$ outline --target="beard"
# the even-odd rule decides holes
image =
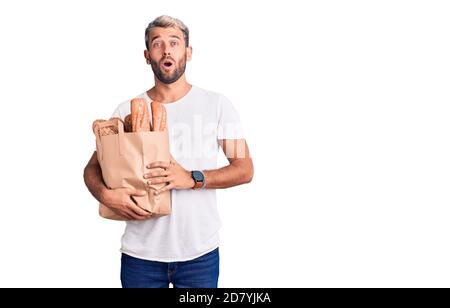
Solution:
[[[174,62],[173,66],[175,66],[171,71],[167,72],[166,72],[161,69],[161,64],[163,60],[158,64],[155,60],[151,59],[150,60],[152,69],[154,73],[158,80],[165,84],[170,84],[175,82],[185,73],[186,65],[186,54],[185,56],[181,58],[178,62],[174,61],[172,62]]]

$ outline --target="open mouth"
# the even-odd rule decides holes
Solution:
[[[163,67],[168,68],[172,67],[173,65],[174,64],[170,61],[164,61],[163,63]]]

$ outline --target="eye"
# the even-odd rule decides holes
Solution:
[[[171,44],[171,46],[175,46],[179,44],[178,43],[177,41],[172,41]]]
[[[154,42],[152,46],[156,48],[159,47],[160,47],[160,42]]]

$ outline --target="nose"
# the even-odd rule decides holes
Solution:
[[[171,55],[170,54],[170,48],[166,46],[165,45],[163,52],[165,56]]]

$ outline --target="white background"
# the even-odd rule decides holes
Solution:
[[[222,93],[229,97],[239,111],[254,160],[255,174],[253,183],[217,192],[223,225],[222,230],[220,287],[450,287],[449,208],[450,163],[449,156],[450,9],[446,1],[127,1],[45,1],[2,1],[0,5],[0,101],[2,109],[1,136],[0,287],[119,287],[121,223],[102,220],[97,215],[97,203],[83,184],[83,170],[96,144],[90,127],[93,120],[108,117],[119,103],[153,86],[153,74],[143,58],[145,26],[155,17],[167,13],[182,20],[190,27],[193,58],[187,68],[188,81],[201,87]]]

